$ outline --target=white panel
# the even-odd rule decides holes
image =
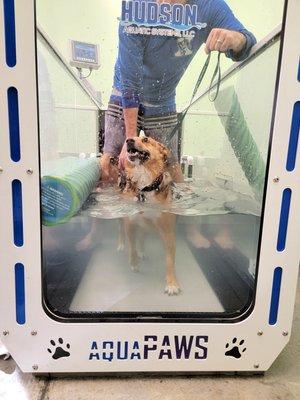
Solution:
[[[3,341],[23,371],[30,372],[100,372],[147,371],[266,371],[288,342],[289,336],[284,336],[283,331],[290,332],[292,321],[298,270],[299,252],[300,220],[296,214],[300,203],[299,170],[299,159],[296,172],[288,173],[285,168],[290,127],[290,118],[294,103],[300,99],[300,86],[296,80],[299,57],[298,47],[300,4],[299,0],[290,0],[289,4],[280,83],[270,169],[256,302],[254,311],[248,319],[235,324],[153,324],[63,323],[50,319],[44,312],[42,306],[40,244],[38,151],[34,18],[34,0],[16,0],[17,48],[17,67],[12,69],[5,66],[3,34],[0,30],[0,116],[2,131],[0,138],[1,165],[5,171],[0,175],[1,199],[0,220],[5,222],[0,227],[1,240],[0,247],[1,260],[0,277],[0,331]],[[195,359],[195,353],[198,349],[193,348],[192,356],[188,359],[158,360],[157,353],[148,360],[135,360],[89,361],[91,343],[105,341],[138,341],[142,347],[145,335],[157,335],[160,342],[165,334],[173,340],[174,335],[208,336],[208,355],[206,360]],[[16,165],[9,160],[8,128],[6,104],[6,89],[11,85],[15,85],[19,91],[22,153],[22,160]],[[24,222],[25,246],[18,250],[12,243],[12,225],[10,185],[13,178],[22,180],[24,192]],[[26,269],[26,325],[17,326],[15,316],[13,267],[16,262],[23,262]],[[293,197],[286,251],[278,255],[276,247],[282,192],[287,186],[293,190]],[[281,303],[278,324],[272,328],[268,323],[273,272],[278,265],[284,269]],[[65,345],[70,344],[70,357],[53,360],[47,350],[50,346],[50,339],[57,341],[62,336]],[[246,340],[241,349],[247,348],[242,358],[238,360],[224,356],[226,343],[235,337]],[[3,30],[3,13],[1,0],[0,5],[0,29]],[[272,182],[275,176],[281,177],[279,183]],[[28,168],[33,168],[33,176],[26,173]],[[37,330],[37,335],[30,335],[33,330]],[[9,331],[8,335],[3,336],[3,331]],[[264,331],[260,337],[257,331]]]

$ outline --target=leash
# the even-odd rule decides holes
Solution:
[[[204,78],[211,60],[211,51],[207,57],[206,61],[200,73],[191,98],[190,102],[188,106],[181,115],[176,125],[170,134],[167,136],[166,141],[167,144],[170,144],[171,140],[181,127],[186,116],[193,103],[195,97]],[[220,64],[221,52],[218,52],[217,62],[212,78],[210,82],[209,91],[209,101],[214,102],[218,96],[220,88],[221,80],[221,66]],[[216,76],[217,78],[216,91],[214,95],[212,95],[212,90],[214,83]]]

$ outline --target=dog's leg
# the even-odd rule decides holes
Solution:
[[[123,219],[120,219],[119,222],[119,228],[118,243],[118,247],[117,249],[119,252],[124,251],[125,247],[125,227],[124,225],[125,223]]]
[[[145,248],[145,234],[144,229],[140,227],[138,230],[137,238],[138,250],[138,255],[139,259],[144,260],[146,259]]]
[[[167,268],[166,275],[166,283],[165,292],[169,295],[176,295],[180,293],[180,287],[175,275],[175,263],[176,241],[175,228],[176,216],[169,214],[164,214],[157,222],[157,226],[163,241],[166,253],[166,264]]]
[[[96,219],[97,218],[93,218],[92,221],[90,231],[81,241],[76,244],[76,250],[77,252],[86,251],[91,249],[100,243],[99,239],[101,238],[101,236],[99,237],[99,232],[101,225],[101,221]]]
[[[136,224],[132,223],[127,217],[124,221],[125,229],[128,240],[129,247],[129,251],[130,265],[133,272],[139,272],[139,257],[137,252],[136,241],[136,228],[137,230]]]

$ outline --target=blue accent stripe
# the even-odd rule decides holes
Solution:
[[[16,313],[16,317],[17,323],[21,325],[25,324],[26,320],[25,309],[25,274],[24,265],[19,263],[15,265],[15,291]]]
[[[274,270],[273,283],[271,301],[270,309],[269,322],[270,325],[274,325],[277,323],[280,300],[281,287],[282,281],[282,272],[283,272],[281,267],[278,267]]]
[[[294,107],[293,114],[289,145],[287,162],[287,166],[286,167],[288,171],[292,171],[295,169],[297,154],[300,126],[300,102],[296,102]]]
[[[19,111],[18,92],[16,88],[10,87],[7,92],[8,109],[9,123],[10,147],[10,153],[11,159],[15,162],[19,162],[21,157],[20,144],[20,139],[19,116]]]
[[[23,235],[23,226],[22,193],[22,185],[20,181],[15,179],[12,183],[12,199],[13,205],[12,203],[13,211],[13,219],[14,237],[14,241],[15,245],[19,247],[23,246],[24,242]]]
[[[291,201],[292,193],[291,189],[285,189],[283,193],[282,200],[281,212],[280,219],[278,236],[277,247],[277,251],[281,252],[285,250],[286,246],[287,231],[288,227],[289,218]]]
[[[15,7],[14,0],[3,0],[4,15],[5,33],[6,60],[7,65],[10,67],[14,67],[16,64],[16,40],[15,17]]]

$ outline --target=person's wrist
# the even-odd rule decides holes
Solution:
[[[234,52],[237,54],[241,52],[242,52],[245,47],[247,42],[247,38],[246,37],[243,33],[239,32],[237,32],[237,36],[238,35],[240,40],[239,41],[238,45],[237,45],[235,50],[234,48]]]
[[[130,132],[126,132],[126,138],[133,138],[137,136],[137,132],[135,131],[128,131]]]

